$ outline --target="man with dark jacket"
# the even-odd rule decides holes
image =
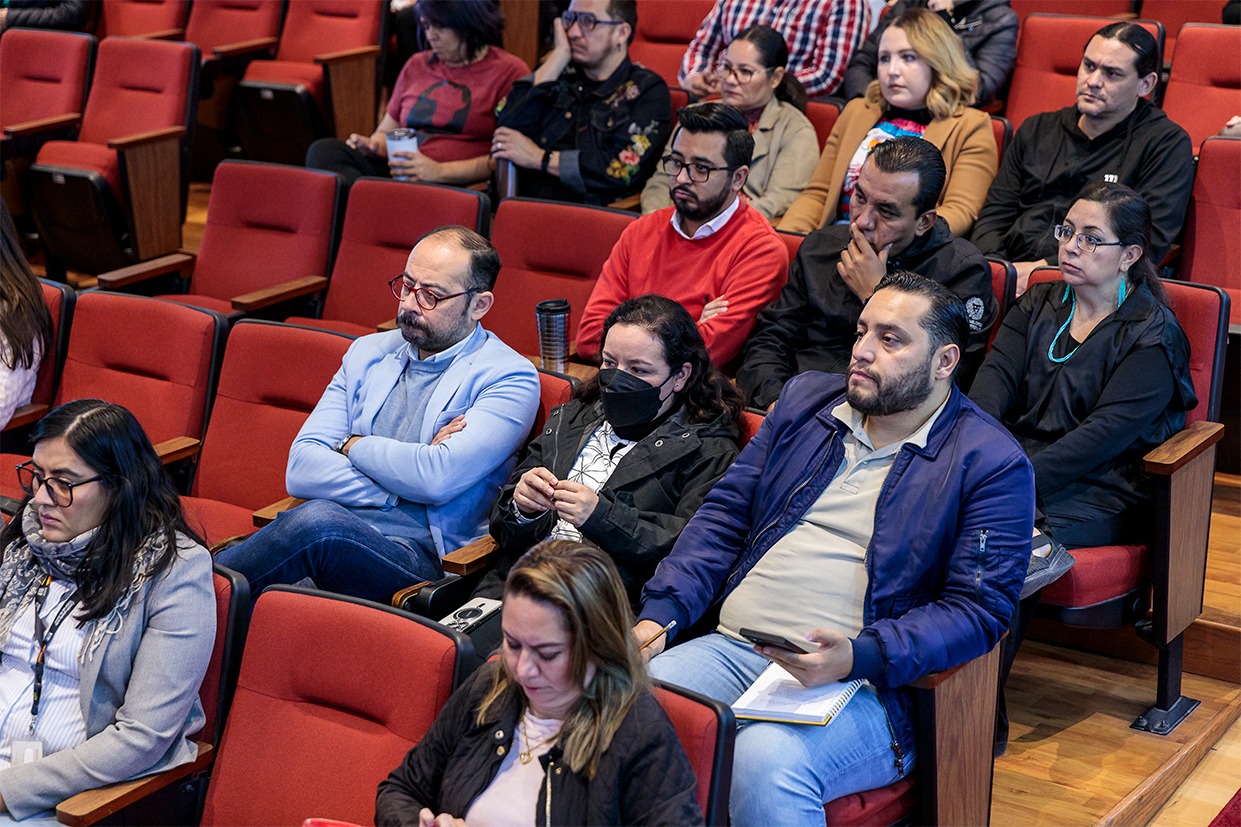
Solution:
[[[945,287],[912,273],[889,274],[863,309],[848,377],[813,372],[794,378],[753,439],[711,492],[645,588],[635,638],[645,641],[674,619],[673,634],[719,606],[718,630],[662,652],[664,637],[649,644],[652,676],[732,704],[773,660],[807,687],[856,678],[868,681],[825,727],[765,722],[750,723],[737,734],[730,808],[733,823],[823,824],[822,804],[846,794],[887,785],[910,772],[914,739],[910,682],[930,672],[947,669],[991,651],[1009,625],[1029,560],[1034,506],[1033,473],[1024,453],[1007,432],[955,389],[953,378],[969,331],[963,302]],[[745,629],[806,644],[801,655],[766,644],[752,648],[740,634]]]
[[[1024,292],[1030,272],[1036,267],[1057,262],[1057,243],[1051,233],[1052,225],[1061,222],[1078,194],[1089,182],[1117,182],[1131,187],[1146,199],[1152,214],[1151,253],[1158,264],[1181,230],[1194,177],[1192,145],[1187,133],[1145,98],[1158,81],[1159,53],[1155,38],[1140,25],[1119,21],[1101,28],[1088,42],[1078,70],[1075,106],[1034,116],[1023,122],[1005,153],[970,237],[986,255],[995,255],[1013,261],[1018,273],[1018,294]]]
[[[964,373],[970,377],[981,363],[989,330],[996,317],[996,304],[991,287],[989,263],[971,243],[954,237],[943,219],[937,217],[935,206],[947,172],[940,152],[928,141],[906,136],[877,145],[863,164],[852,203],[854,222],[850,225],[828,225],[807,235],[789,271],[789,279],[778,299],[761,312],[746,346],[736,382],[753,406],[769,409],[790,377],[809,370],[843,373],[848,366],[859,314],[886,269],[906,269],[945,285],[964,301],[971,334],[964,357]]]

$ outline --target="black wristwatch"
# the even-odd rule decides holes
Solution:
[[[549,164],[553,153],[553,149],[547,149],[543,155],[540,168],[542,173],[547,173],[549,168]]]

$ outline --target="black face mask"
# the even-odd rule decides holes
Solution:
[[[598,372],[604,416],[612,426],[617,435],[624,439],[632,439],[644,436],[645,426],[656,418],[662,405],[661,390],[672,376],[659,385],[653,386],[633,375],[615,368],[606,368]]]

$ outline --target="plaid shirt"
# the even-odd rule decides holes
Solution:
[[[790,52],[789,68],[812,97],[832,94],[839,88],[850,59],[869,31],[869,3],[865,0],[717,0],[688,47],[680,69],[681,83],[690,75],[711,71],[718,56],[735,36],[748,27],[760,24],[770,25],[784,36]]]

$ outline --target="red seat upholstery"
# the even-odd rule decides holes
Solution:
[[[248,583],[242,575],[222,566],[213,565],[213,582],[216,599],[216,634],[214,647],[199,693],[206,719],[204,729],[190,736],[192,740],[205,740],[218,746],[236,684],[249,616],[250,592]]]
[[[757,433],[762,424],[764,418],[764,414],[748,411],[743,411],[740,422],[741,426],[741,433],[739,439],[739,447],[743,448]]]
[[[1178,34],[1185,24],[1194,23],[1220,24],[1221,20],[1221,10],[1223,5],[1217,0],[1141,0],[1140,13],[1143,18],[1160,21],[1168,35],[1164,52],[1166,63],[1170,57],[1174,65],[1176,60],[1175,45],[1178,40]],[[1216,51],[1214,55],[1239,54],[1235,45],[1231,51]],[[1222,59],[1221,63],[1237,62]]]
[[[1230,117],[1241,113],[1241,60],[1220,59],[1222,55],[1241,55],[1241,26],[1194,24],[1185,25],[1180,34],[1179,49],[1173,56],[1173,63],[1162,105],[1169,118],[1184,128],[1190,135],[1196,155],[1206,138],[1217,134]],[[1233,232],[1234,241],[1238,234]]]
[[[661,76],[670,87],[679,86],[678,73],[687,47],[714,4],[712,0],[637,0],[637,27],[628,51],[631,59],[646,66]]]
[[[1016,271],[1012,264],[998,259],[989,259],[991,270],[991,278],[993,293],[997,302],[997,314],[989,336],[987,346],[989,350],[1002,324],[1004,317],[1015,300],[1016,278]]]
[[[289,322],[362,335],[374,332],[379,323],[393,319],[397,311],[397,303],[387,285],[386,280],[402,273],[411,250],[419,238],[429,230],[448,224],[462,225],[479,232],[485,232],[489,210],[487,197],[477,191],[437,185],[403,182],[377,178],[361,178],[350,188],[341,237],[321,320],[300,317],[290,318]]]
[[[1024,20],[1019,38],[1016,63],[1011,80],[1005,115],[1016,130],[1027,117],[1043,112],[1052,111],[1073,105],[1075,101],[1076,77],[1085,47],[1095,32],[1104,26],[1118,21],[1105,17],[1033,14]],[[1154,35],[1163,55],[1164,28],[1157,21],[1135,20]]]
[[[504,262],[495,287],[495,308],[483,321],[484,325],[517,351],[529,355],[538,355],[537,337],[534,307],[540,300],[567,298],[571,308],[569,331],[576,331],[581,313],[605,262],[624,228],[637,217],[633,214],[607,208],[567,204],[524,198],[513,198],[501,202],[492,232],[492,241]]]
[[[282,61],[255,60],[248,68],[244,76],[247,82],[276,85],[304,86],[321,109],[326,109],[326,101],[324,95],[324,81],[322,67],[312,62],[302,63]]]
[[[1085,13],[1095,16],[1118,16],[1131,14],[1133,10],[1133,0],[1093,0],[1087,4],[1079,0],[1012,0],[1012,7],[1023,23],[1028,16],[1033,13],[1067,15],[1079,15]]]
[[[147,37],[157,34],[179,40],[184,29],[189,8],[188,0],[108,0],[100,3],[100,14],[95,33],[101,38],[118,36]]]
[[[805,114],[814,127],[820,150],[824,147],[827,139],[833,129],[841,111],[839,104],[827,101],[807,101]]]
[[[52,319],[52,349],[42,355],[37,378],[31,401],[35,404],[51,405],[60,379],[77,293],[67,285],[40,279],[41,288]]]
[[[997,149],[998,157],[1002,159],[1004,150],[1011,139],[1013,134],[1013,128],[1008,119],[997,115],[992,115],[992,119],[993,136],[995,140]]]
[[[796,233],[789,231],[777,231],[778,236],[785,243],[788,253],[790,263],[795,259],[802,243],[804,241],[805,235],[801,233]]]
[[[732,773],[732,761],[736,730],[736,722],[731,709],[728,705],[695,692],[668,684],[657,684],[654,693],[673,724],[697,777],[697,799],[707,825],[726,825],[728,821],[728,802]]]
[[[252,512],[286,497],[285,476],[289,450],[293,440],[338,368],[352,339],[338,334],[269,322],[243,320],[235,325],[229,336],[207,434],[204,439],[191,497],[182,498],[189,523],[211,543],[254,531]]]
[[[1050,605],[1068,607],[1089,606],[1101,603],[1136,589],[1150,578],[1150,567],[1146,546],[1125,545],[1077,549],[1072,552],[1077,563],[1070,572],[1044,589],[1041,594],[1041,602]]]
[[[298,824],[309,814],[361,824],[372,823],[376,787],[422,737],[464,675],[464,663],[474,655],[465,636],[406,613],[363,601],[294,588],[274,587],[259,596],[252,617],[238,684],[210,783],[202,825]]]
[[[88,34],[17,28],[6,31],[0,41],[0,83],[5,91],[0,96],[0,126],[7,128],[13,125],[83,111],[90,82],[96,40]]]
[[[866,825],[885,825],[903,823],[917,808],[917,783],[912,775],[885,787],[851,794],[829,802],[824,805],[826,824],[836,827],[862,827]]]
[[[121,178],[120,166],[117,152],[104,144],[85,143],[68,141],[49,141],[43,146],[38,155],[38,162],[44,166],[67,167],[101,175],[119,205],[125,203],[125,188]]]
[[[1204,141],[1201,147],[1192,195],[1186,221],[1183,252],[1178,274],[1187,281],[1215,285],[1224,289],[1231,298],[1231,324],[1241,325],[1241,235],[1236,231],[1241,224],[1241,139],[1213,137]]]
[[[186,27],[186,40],[195,43],[202,51],[204,58],[208,58],[219,47],[271,37],[278,37],[282,18],[282,4],[280,0],[194,0]]]

